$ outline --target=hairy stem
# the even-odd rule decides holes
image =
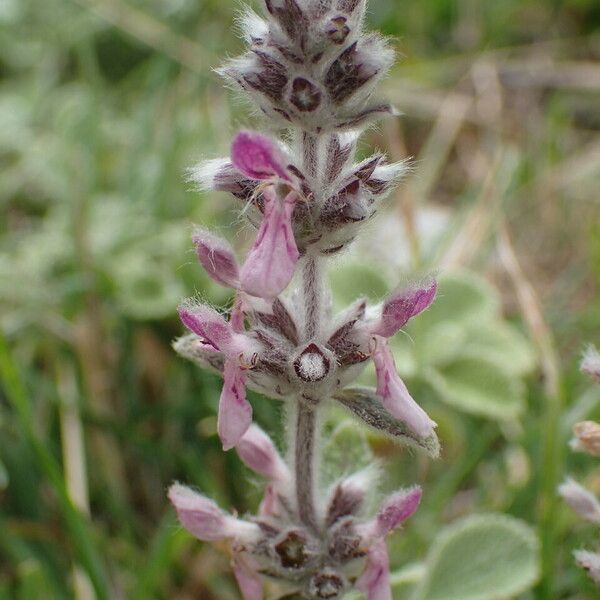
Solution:
[[[296,416],[294,464],[296,487],[296,498],[299,517],[302,522],[313,530],[318,529],[314,498],[315,462],[315,444],[317,424],[316,410],[299,401]]]
[[[321,314],[322,308],[323,287],[322,274],[318,258],[310,255],[306,257],[303,269],[302,291],[305,305],[305,340],[308,341],[318,336],[320,332],[322,316]]]

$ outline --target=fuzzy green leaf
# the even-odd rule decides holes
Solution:
[[[333,396],[336,400],[363,423],[378,433],[387,437],[397,442],[425,450],[433,459],[439,456],[440,448],[437,436],[434,431],[426,438],[419,437],[404,423],[394,418],[385,408],[376,392],[370,388],[355,387],[346,389]]]
[[[427,561],[427,572],[416,593],[415,600],[490,600],[511,597],[526,590],[537,580],[539,572],[538,541],[531,528],[521,521],[507,516],[490,514],[469,517],[446,528],[438,535],[430,549]]]
[[[483,358],[466,358],[456,360],[441,369],[428,369],[424,375],[425,379],[439,395],[442,400],[466,412],[490,418],[495,418],[505,420],[514,419],[520,415],[524,406],[524,387],[521,381],[492,362]]]

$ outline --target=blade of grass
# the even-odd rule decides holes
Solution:
[[[187,533],[179,527],[173,511],[168,511],[163,518],[152,541],[149,555],[138,577],[136,588],[131,600],[144,600],[155,597],[157,589],[170,570],[176,557],[176,549],[183,540],[184,544],[189,538]]]
[[[6,397],[16,414],[19,427],[34,453],[39,463],[39,467],[48,479],[58,497],[61,512],[72,539],[78,559],[89,576],[98,600],[109,600],[110,595],[108,582],[101,559],[96,550],[86,519],[74,505],[65,485],[59,464],[48,449],[36,434],[33,422],[33,413],[24,384],[17,366],[13,360],[4,335],[0,334],[0,376]]]

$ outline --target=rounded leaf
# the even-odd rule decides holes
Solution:
[[[490,514],[469,517],[446,528],[438,535],[429,551],[426,574],[419,587],[416,596],[417,600],[489,600],[512,597],[524,591],[533,585],[539,576],[539,554],[537,538],[531,528],[522,521],[507,516]]]
[[[424,376],[426,380],[435,390],[443,401],[460,409],[470,413],[490,418],[506,420],[513,419],[519,416],[523,410],[525,389],[522,382],[492,362],[482,358],[458,359],[440,369],[428,369]]]

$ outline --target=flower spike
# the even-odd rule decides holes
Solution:
[[[377,433],[437,457],[440,449],[433,422],[411,396],[397,372],[387,340],[432,303],[438,286],[432,278],[396,291],[377,309],[369,309],[363,298],[334,318],[325,263],[355,241],[407,168],[404,162],[390,164],[381,152],[357,161],[356,152],[361,130],[378,117],[396,114],[391,106],[372,97],[374,88],[392,63],[393,51],[381,35],[364,32],[366,0],[264,0],[261,16],[247,8],[239,20],[248,51],[228,61],[218,72],[249,97],[281,137],[244,130],[234,137],[229,157],[206,161],[189,173],[201,189],[228,193],[244,206],[241,217],[257,230],[253,245],[239,264],[232,246],[208,230],[197,228],[193,238],[198,259],[212,280],[236,292],[228,316],[191,300],[179,308],[180,320],[191,331],[173,344],[182,356],[224,377],[216,425],[224,450],[235,448],[240,459],[266,481],[258,513],[246,520],[234,518],[204,497],[177,484],[168,492],[184,527],[203,540],[229,540],[233,570],[244,600],[262,600],[264,595],[315,600],[341,600],[354,588],[365,593],[367,600],[391,600],[389,561],[385,537],[415,512],[422,496],[417,486],[389,495],[376,512],[371,512],[380,468],[373,466],[354,472],[334,473],[329,489],[320,489],[322,461],[317,449],[323,407],[332,401]],[[268,434],[252,423],[253,408],[246,397],[246,388],[286,404],[286,454],[282,457]],[[377,389],[352,385],[372,357],[377,375]]]

